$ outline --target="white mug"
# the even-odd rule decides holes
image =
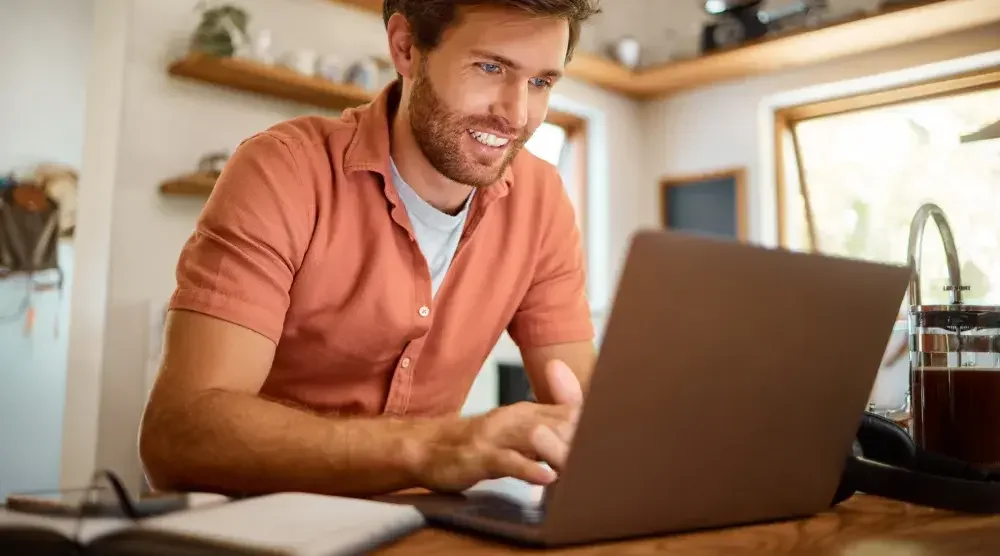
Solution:
[[[318,76],[330,81],[340,83],[344,81],[346,72],[346,68],[342,57],[336,54],[325,54],[319,57],[316,68],[316,72]]]
[[[286,53],[282,60],[282,65],[290,68],[302,74],[311,76],[315,75],[318,56],[316,52],[308,49],[302,49]]]

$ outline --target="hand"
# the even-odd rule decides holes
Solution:
[[[551,361],[546,368],[546,376],[556,403],[552,405],[524,402],[497,408],[483,415],[472,418],[446,422],[431,435],[418,479],[423,486],[435,491],[454,492],[464,490],[483,480],[512,477],[534,484],[547,485],[556,480],[556,472],[539,464],[541,460],[556,470],[561,469],[564,464],[579,415],[583,396],[580,384],[568,366],[560,361]]]

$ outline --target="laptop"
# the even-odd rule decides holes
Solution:
[[[544,490],[512,479],[487,482],[460,495],[405,495],[433,523],[531,545],[560,546],[684,532],[806,517],[830,508],[908,283],[911,271],[906,267],[760,247],[703,235],[643,229],[632,237],[588,392],[564,470],[556,484]]]

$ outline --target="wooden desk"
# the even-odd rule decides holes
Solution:
[[[858,494],[834,510],[809,519],[712,531],[545,551],[520,548],[481,538],[433,528],[423,530],[375,553],[384,556],[441,555],[453,554],[467,556],[541,553],[562,556],[641,556],[649,554],[668,554],[675,556],[737,555],[856,556],[995,556],[1000,554],[1000,517],[968,516],[890,501]]]

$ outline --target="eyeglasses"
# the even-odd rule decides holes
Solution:
[[[82,528],[87,519],[96,518],[112,518],[135,520],[189,508],[188,496],[182,493],[157,494],[136,499],[131,495],[118,475],[109,470],[98,470],[93,476],[89,485],[81,489],[65,489],[53,491],[15,494],[8,496],[6,506],[8,510],[55,517],[72,518],[76,520],[72,537],[74,542],[79,542]]]

